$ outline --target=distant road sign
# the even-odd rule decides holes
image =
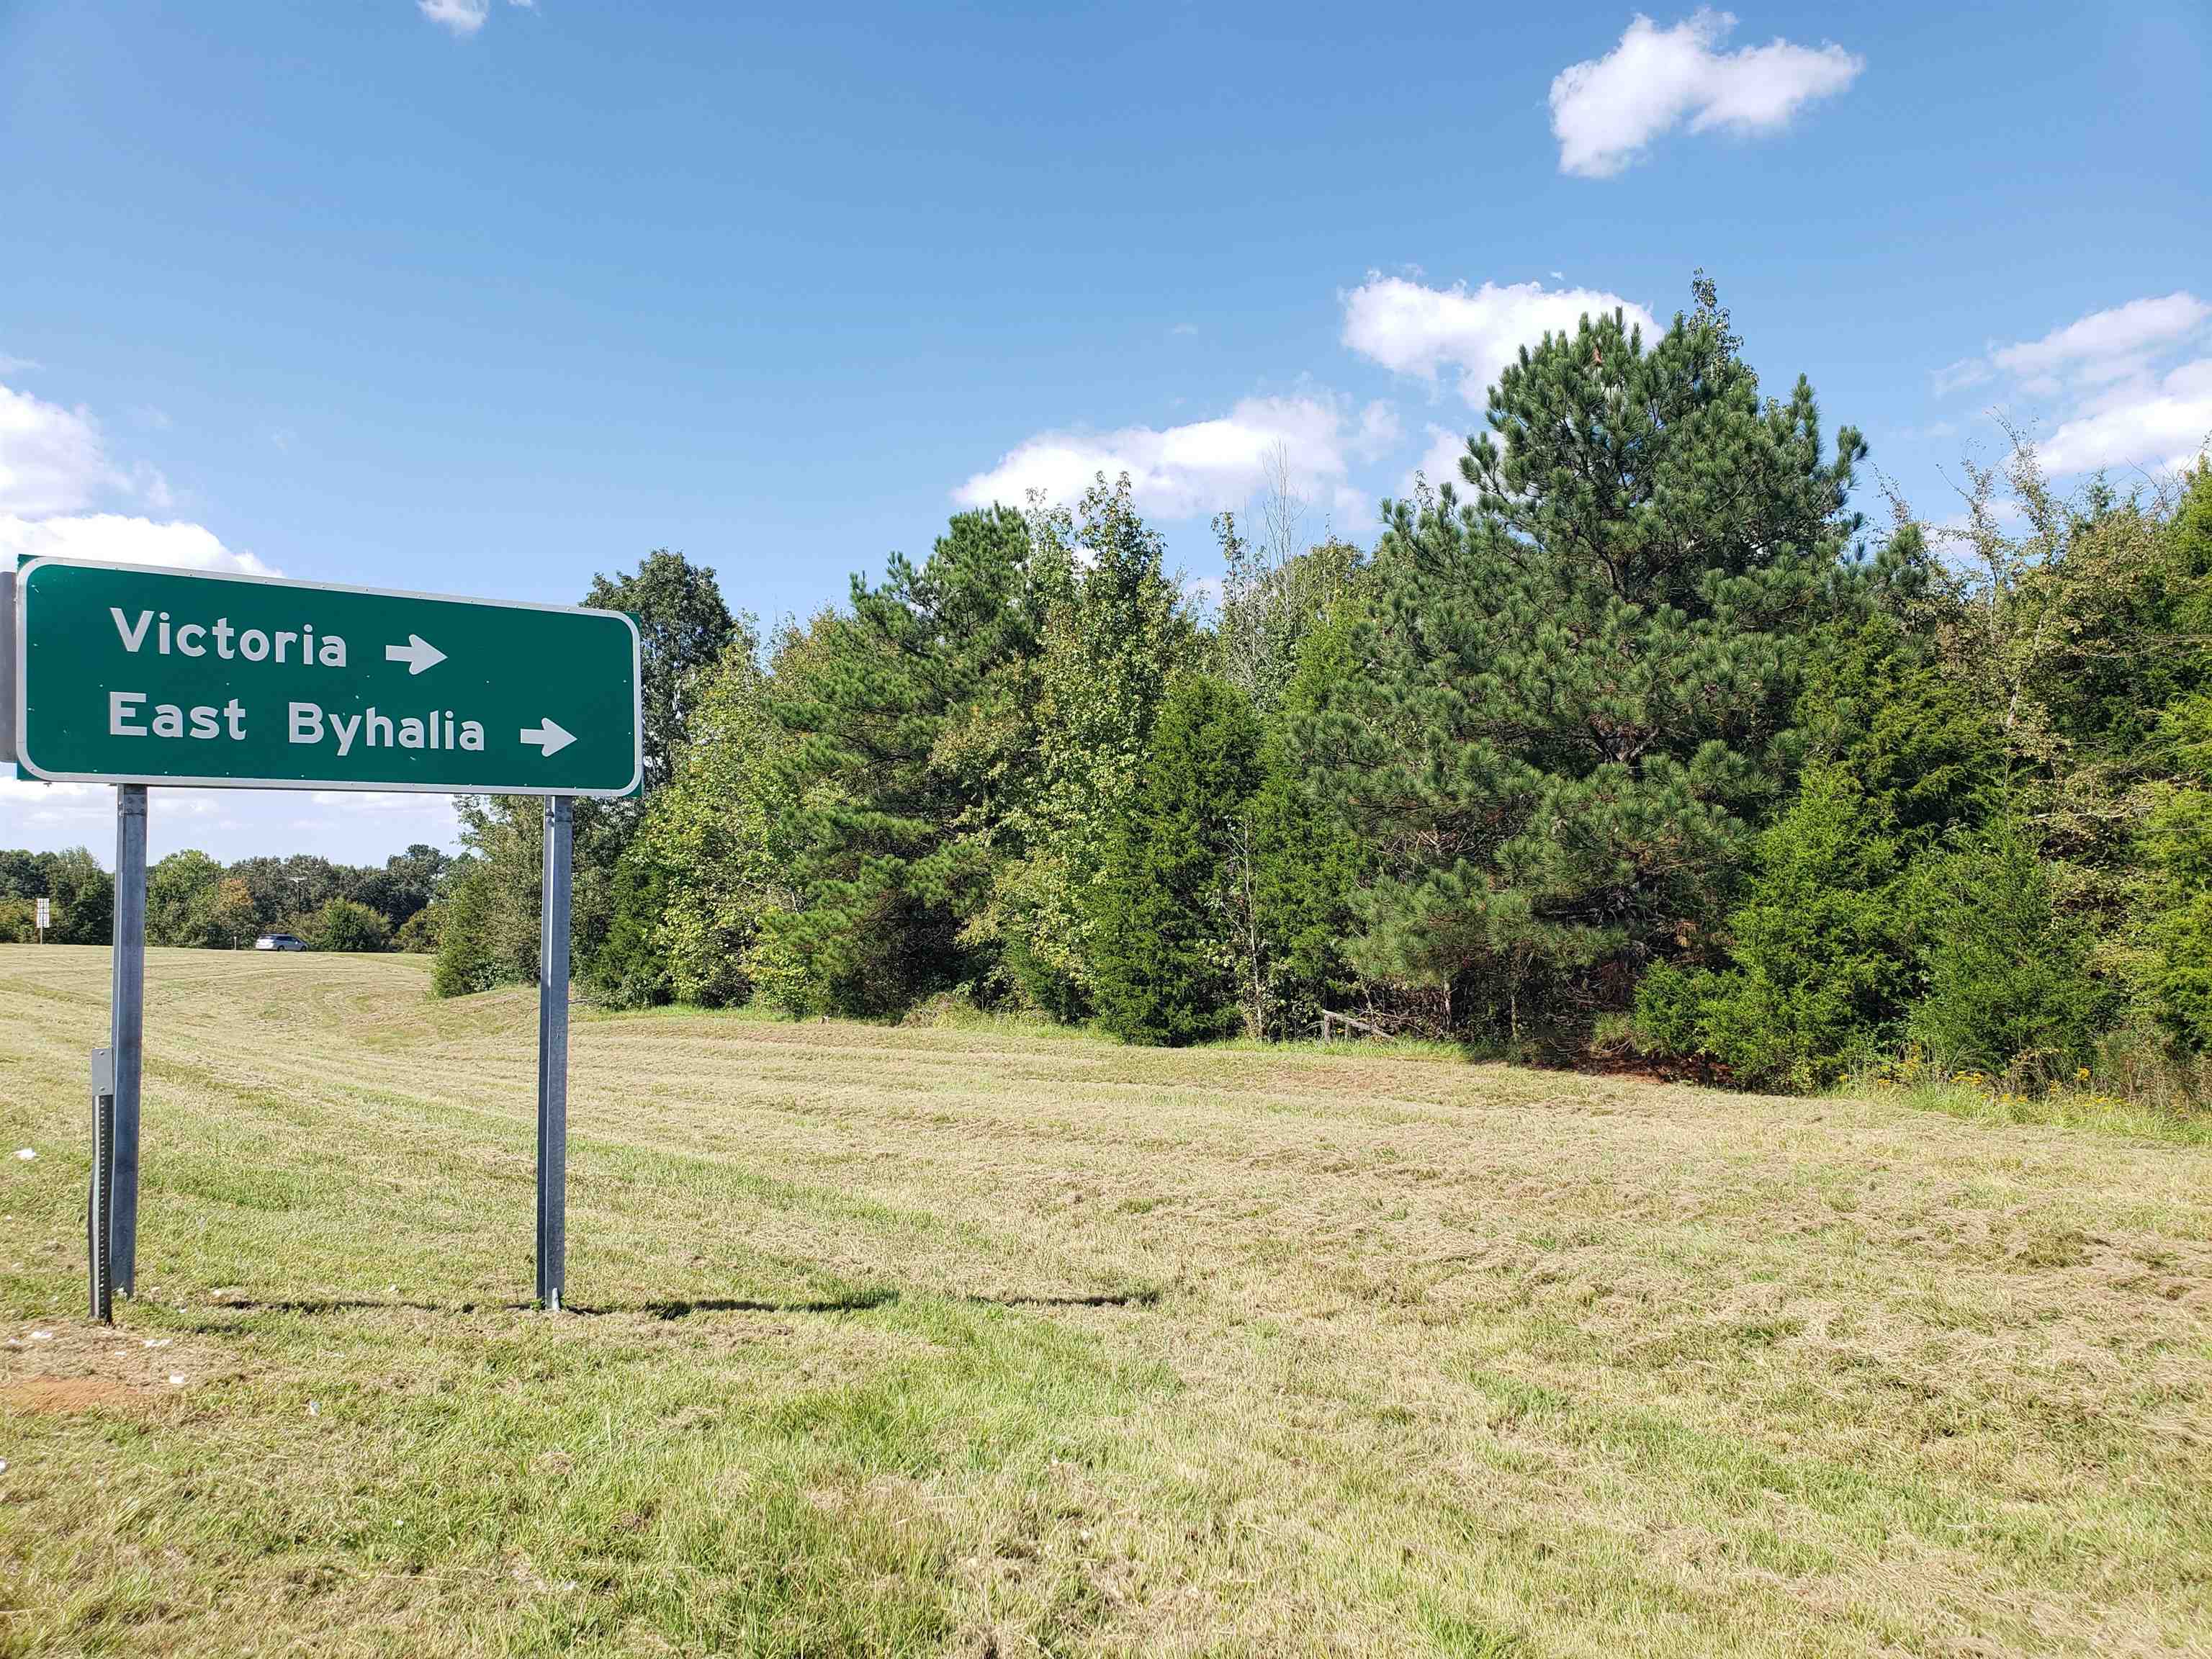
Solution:
[[[42,932],[51,926],[50,899],[41,896],[35,900],[35,927]]]
[[[15,757],[31,775],[59,781],[266,787],[613,796],[633,792],[641,779],[640,642],[635,623],[622,612],[451,598],[51,558],[22,562],[15,580]]]

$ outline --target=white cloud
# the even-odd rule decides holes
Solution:
[[[2033,340],[1990,346],[1984,355],[1951,364],[1935,376],[1936,394],[2003,379],[2012,396],[2063,410],[2057,427],[2038,447],[2042,464],[2055,476],[2110,467],[2179,470],[2192,463],[2212,439],[2212,357],[2201,355],[2212,330],[2212,306],[2185,290],[2094,311]]]
[[[2063,474],[2107,467],[2146,466],[2177,472],[2192,464],[2212,441],[2212,357],[2183,364],[2151,386],[2132,390],[2135,395],[2097,399],[2094,408],[2062,423],[2039,447],[2040,459],[2051,473]]]
[[[1356,538],[1376,523],[1376,504],[1373,498],[1362,490],[1346,485],[1338,485],[1332,493],[1328,526],[1332,534]]]
[[[1994,377],[1994,371],[1987,358],[1970,357],[1958,360],[1935,371],[1931,378],[1933,393],[1939,398],[1955,391],[1986,383]]]
[[[448,28],[457,39],[473,36],[486,22],[490,10],[490,0],[416,0],[417,10],[426,19]],[[535,10],[538,0],[507,0],[511,8]]]
[[[1361,411],[1358,428],[1352,441],[1353,452],[1363,460],[1374,460],[1397,446],[1403,437],[1403,426],[1395,408],[1382,400],[1370,402]]]
[[[1310,494],[1318,485],[1334,485],[1347,473],[1346,453],[1385,423],[1364,411],[1355,425],[1340,400],[1321,394],[1241,399],[1226,416],[1162,428],[1138,426],[1103,433],[1069,430],[1040,433],[1006,453],[994,468],[972,476],[952,493],[961,505],[1019,504],[1033,489],[1057,504],[1074,502],[1097,474],[1129,473],[1137,504],[1146,513],[1169,519],[1194,517],[1240,503],[1262,483],[1267,465],[1279,448],[1288,464],[1293,486]]]
[[[1664,31],[1638,13],[1611,53],[1571,65],[1556,76],[1550,90],[1553,131],[1559,142],[1561,172],[1589,178],[1612,177],[1636,161],[1654,140],[1686,120],[1692,133],[1717,128],[1746,136],[1780,130],[1804,105],[1844,90],[1864,68],[1864,59],[1832,43],[1808,48],[1781,40],[1728,53],[1718,50],[1736,23],[1733,15],[1702,8],[1689,19]]]
[[[309,797],[315,805],[354,810],[376,811],[449,812],[448,798],[441,794],[402,791],[312,791]]]
[[[2069,381],[2084,386],[2149,381],[2154,358],[2204,334],[2212,307],[2186,290],[2161,296],[2142,298],[2086,315],[2035,340],[1992,346],[1982,356],[1961,359],[1936,372],[1933,390],[1937,396],[1990,382],[2002,374],[2013,378],[2021,394],[2040,400],[2058,397]]]
[[[1401,497],[1411,498],[1415,493],[1417,482],[1423,479],[1431,488],[1448,481],[1464,495],[1468,489],[1458,463],[1467,452],[1468,434],[1439,424],[1429,423],[1425,428],[1429,442],[1419,463],[1407,473],[1401,485]]]
[[[33,360],[0,352],[0,374],[9,374],[37,371],[43,366]]]
[[[489,15],[490,0],[417,0],[417,9],[424,18],[447,27],[457,37],[471,36],[482,27]]]
[[[126,482],[107,461],[98,425],[83,408],[70,410],[0,385],[0,511],[31,515],[67,512],[88,505],[102,491],[124,486]]]
[[[141,462],[126,471],[109,458],[99,423],[84,408],[66,408],[0,385],[0,557],[49,555],[200,569],[275,574],[250,553],[232,551],[210,532],[197,524],[98,510],[111,498],[129,498],[160,514],[174,505],[167,480],[159,469]]]
[[[2089,381],[2107,381],[2146,368],[2149,352],[2197,334],[2212,317],[2212,307],[2189,293],[2179,291],[2161,297],[2140,299],[2090,314],[2035,340],[1997,348],[1989,355],[1996,368],[2021,377],[2056,374],[2069,371]]]
[[[0,774],[0,805],[48,805],[66,800],[105,801],[108,799],[106,787],[86,783],[40,783],[25,777]]]
[[[248,552],[233,551],[204,526],[185,521],[159,522],[144,518],[104,513],[33,520],[0,513],[0,557],[40,555],[191,569],[258,574],[279,574]]]
[[[1546,290],[1540,283],[1437,289],[1406,278],[1371,273],[1364,283],[1346,295],[1342,343],[1387,368],[1433,382],[1447,365],[1461,369],[1459,389],[1470,406],[1483,406],[1491,384],[1522,344],[1535,344],[1547,331],[1571,332],[1582,317],[1624,311],[1626,323],[1655,337],[1659,327],[1649,310],[1611,293],[1577,288]]]

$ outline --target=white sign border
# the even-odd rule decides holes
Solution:
[[[15,763],[28,775],[42,781],[161,787],[467,795],[492,794],[617,799],[636,793],[642,780],[643,732],[641,641],[635,618],[620,611],[297,580],[279,576],[211,571],[56,556],[33,556],[14,568],[14,685],[9,689],[15,718]],[[186,577],[198,580],[270,586],[286,589],[619,618],[629,630],[631,642],[633,700],[633,774],[622,788],[554,787],[541,784],[451,786],[443,784],[227,777],[209,778],[172,775],[47,771],[29,757],[27,672],[29,574],[44,565]]]

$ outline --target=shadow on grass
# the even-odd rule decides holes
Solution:
[[[753,1313],[789,1315],[864,1312],[898,1303],[902,1293],[893,1286],[858,1289],[845,1294],[805,1300],[781,1300],[757,1297],[662,1298],[631,1304],[568,1304],[562,1311],[580,1318],[645,1314],[666,1322],[714,1313]],[[537,1311],[538,1304],[526,1301],[436,1303],[378,1298],[306,1297],[285,1299],[231,1298],[209,1304],[210,1311],[320,1316],[355,1312],[409,1311],[471,1316],[481,1313]],[[975,1305],[1040,1309],[1155,1306],[1162,1296],[1158,1287],[1143,1287],[1124,1291],[1092,1293],[962,1294],[952,1298]]]
[[[603,1307],[573,1304],[567,1310],[584,1316],[645,1313],[666,1322],[707,1313],[823,1314],[865,1311],[898,1302],[901,1292],[890,1287],[872,1287],[842,1295],[808,1300],[780,1301],[764,1298],[703,1298],[654,1300],[638,1304],[611,1304]]]

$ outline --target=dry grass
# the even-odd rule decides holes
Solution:
[[[569,1316],[529,1311],[532,1000],[521,994],[433,1005],[414,961],[152,953],[141,1290],[112,1334],[81,1321],[85,1054],[105,1024],[105,953],[0,947],[0,1648],[25,1652],[1311,1653],[1605,1656],[2212,1652],[2212,1169],[2204,1149],[2060,1126],[1963,1121],[1889,1100],[1775,1100],[1360,1053],[1146,1052],[1006,1029],[906,1030],[671,1014],[581,1020],[574,1041]]]

